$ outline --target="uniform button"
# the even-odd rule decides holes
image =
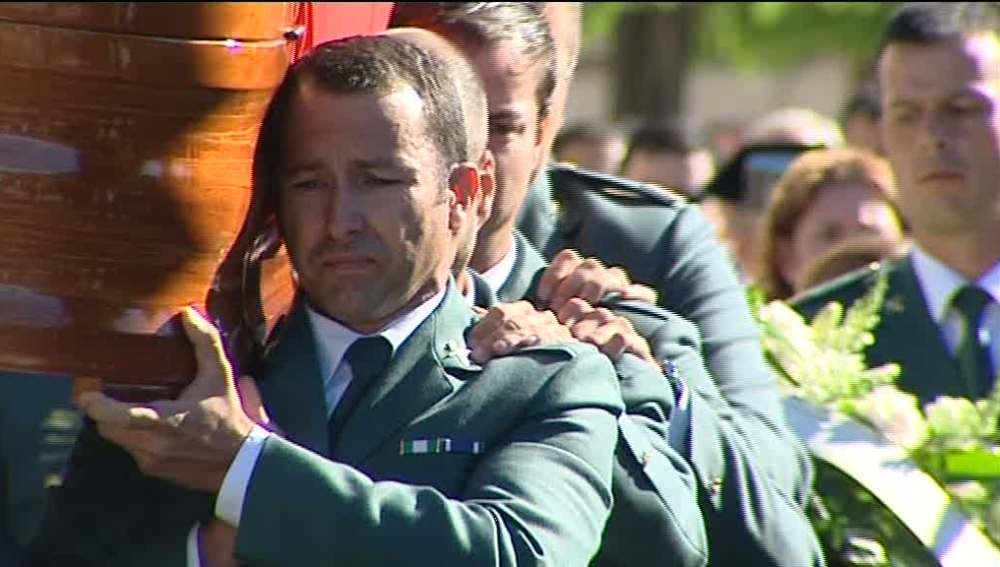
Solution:
[[[723,480],[720,478],[714,478],[711,482],[708,488],[710,492],[713,496],[718,496],[722,490]]]
[[[44,480],[44,487],[49,488],[58,487],[62,485],[62,477],[57,474],[48,474]]]

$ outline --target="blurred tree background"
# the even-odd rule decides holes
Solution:
[[[595,2],[584,4],[584,42],[613,41],[613,114],[616,119],[632,117],[647,120],[671,120],[680,114],[684,82],[691,67],[699,63],[719,63],[747,72],[788,68],[826,54],[834,54],[849,60],[856,78],[860,82],[870,74],[880,31],[889,14],[899,3],[879,2]]]

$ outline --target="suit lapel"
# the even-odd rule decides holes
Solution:
[[[582,228],[582,213],[584,209],[583,204],[580,200],[580,194],[572,180],[564,178],[557,180],[553,177],[558,175],[559,169],[546,168],[540,177],[544,178],[553,208],[558,207],[551,233],[544,246],[543,251],[546,258],[552,258],[561,250],[567,248],[574,248],[573,243],[577,241],[577,237]]]
[[[533,296],[538,281],[547,263],[541,255],[531,244],[520,231],[515,230],[514,234],[516,259],[510,275],[496,294],[498,300],[504,303],[518,301]]]
[[[268,414],[280,427],[288,439],[319,454],[328,455],[327,411],[313,335],[303,301],[299,298],[268,360],[264,376],[258,383]]]
[[[556,228],[557,214],[555,203],[552,196],[552,188],[549,178],[549,169],[547,167],[539,171],[528,191],[521,208],[517,226],[531,242],[541,249],[550,241]]]
[[[350,465],[358,465],[413,420],[453,392],[456,385],[442,369],[441,361],[451,357],[465,348],[464,331],[472,321],[472,315],[464,300],[451,285],[438,309],[428,317],[400,347],[393,357],[388,369],[365,394],[355,411],[345,424],[338,440],[338,460]]]
[[[903,370],[899,383],[902,388],[917,395],[923,404],[931,401],[939,395],[969,396],[958,377],[956,364],[944,341],[939,328],[932,318],[912,266],[908,258],[894,264],[889,276],[889,289],[882,310],[882,323],[878,333],[878,339],[869,352],[869,363],[899,362]]]
[[[487,309],[498,304],[499,300],[495,292],[480,274],[471,268],[467,268],[468,274],[473,286],[475,302],[476,306]]]

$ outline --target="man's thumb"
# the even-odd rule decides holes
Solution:
[[[186,391],[197,390],[189,393],[198,394],[200,398],[224,393],[227,388],[233,386],[233,379],[232,370],[227,359],[220,335],[213,325],[203,317],[192,307],[186,307],[182,313],[183,327],[194,350],[197,364],[197,373],[193,382],[188,387]]]

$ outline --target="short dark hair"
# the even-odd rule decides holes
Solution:
[[[555,138],[553,146],[553,152],[558,156],[562,150],[571,145],[578,142],[589,143],[601,143],[616,135],[612,129],[588,122],[580,122],[561,129]]]
[[[877,121],[882,117],[882,111],[880,95],[877,83],[865,83],[858,87],[845,103],[840,114],[840,124],[845,127],[852,117],[861,116]]]
[[[275,182],[279,173],[285,144],[285,130],[292,100],[299,87],[305,82],[329,92],[342,94],[369,93],[387,95],[403,87],[411,87],[422,100],[427,135],[437,148],[443,172],[449,165],[466,160],[467,138],[461,99],[447,65],[438,57],[423,47],[391,36],[382,35],[363,37],[359,36],[322,43],[291,67],[273,97],[262,124],[254,159],[254,188],[274,212],[278,204]]]
[[[632,134],[629,140],[625,156],[620,166],[623,173],[637,152],[678,154],[687,155],[694,151],[694,146],[689,140],[684,130],[673,124],[647,124],[639,127]]]
[[[547,23],[538,3],[522,2],[472,2],[468,3],[446,2],[435,3],[423,2],[396,2],[390,21],[390,27],[412,26],[431,29],[450,37],[454,37],[480,48],[491,46],[503,41],[513,41],[517,43],[521,55],[533,64],[544,64],[542,76],[536,88],[536,97],[541,118],[548,115],[557,78],[558,66],[554,42]]]
[[[913,2],[901,6],[891,17],[882,36],[880,52],[892,44],[904,43],[924,45],[941,42],[960,37],[985,33],[1000,34],[1000,2]]]

